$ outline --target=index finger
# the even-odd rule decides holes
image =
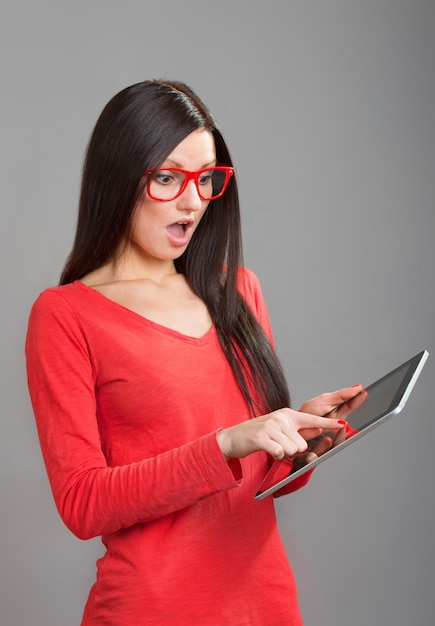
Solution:
[[[298,430],[305,429],[326,429],[330,430],[339,429],[343,427],[345,423],[341,418],[331,417],[324,417],[302,412],[298,412]]]

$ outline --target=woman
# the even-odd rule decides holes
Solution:
[[[342,424],[321,416],[335,405],[356,395],[360,386],[322,395],[304,405],[299,412],[291,410],[286,382],[272,345],[270,322],[256,277],[241,265],[241,237],[236,180],[226,143],[205,106],[187,86],[178,82],[147,81],[122,90],[106,105],[91,136],[84,167],[76,238],[59,286],[41,293],[31,312],[26,347],[29,387],[48,474],[58,510],[67,526],[81,539],[101,535],[107,552],[98,563],[97,579],[86,604],[81,626],[211,625],[293,625],[302,624],[293,576],[278,532],[272,498],[257,503],[253,497],[272,460],[306,450],[306,439]],[[291,484],[292,491],[308,481],[306,477]]]

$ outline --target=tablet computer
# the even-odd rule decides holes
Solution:
[[[424,350],[367,387],[351,400],[338,406],[325,416],[345,420],[348,425],[339,430],[329,431],[323,431],[321,435],[309,441],[307,450],[294,456],[277,461],[275,460],[258,489],[254,499],[260,500],[272,494],[300,476],[315,467],[369,432],[402,410],[428,357],[428,352]]]

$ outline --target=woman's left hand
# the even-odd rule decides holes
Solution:
[[[359,406],[366,399],[367,395],[360,383],[351,387],[347,387],[336,391],[322,394],[304,403],[300,410],[305,413],[309,413],[321,416],[325,416],[336,407],[341,407],[329,417],[347,420],[347,415]],[[339,432],[335,438],[336,445],[340,438],[346,439],[357,432],[348,425]],[[325,443],[321,441],[319,444],[320,448],[311,450],[309,454],[316,453],[316,456],[320,456],[327,450],[320,450]],[[312,430],[303,430],[299,433],[307,440],[314,437]],[[322,432],[319,430],[318,435]]]
[[[337,406],[351,399],[361,392],[363,388],[361,384],[358,384],[351,387],[347,387],[336,391],[322,394],[305,402],[299,410],[305,413],[308,413],[320,416],[324,416]]]

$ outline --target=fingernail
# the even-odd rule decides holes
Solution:
[[[356,384],[352,385],[352,387],[357,387],[362,385],[359,384]]]
[[[347,424],[348,423],[344,420],[341,419],[337,420],[337,423],[343,426],[346,426]]]

